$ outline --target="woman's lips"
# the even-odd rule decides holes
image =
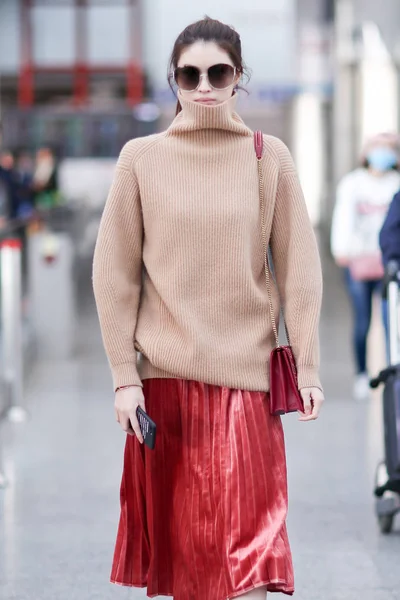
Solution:
[[[215,99],[198,99],[194,102],[205,104],[211,104],[215,102]]]

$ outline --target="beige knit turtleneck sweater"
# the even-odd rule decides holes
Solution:
[[[218,106],[206,106],[182,100],[183,109],[166,132],[128,142],[122,150],[101,222],[94,257],[93,283],[104,344],[111,368],[115,387],[140,383],[145,378],[181,378],[240,389],[263,391],[269,390],[268,367],[269,355],[274,344],[264,272],[264,257],[261,231],[257,165],[252,133],[234,111],[236,97]],[[280,298],[283,303],[288,330],[298,366],[299,387],[320,386],[318,374],[319,358],[318,327],[322,290],[321,267],[315,238],[291,156],[283,143],[274,137],[264,136],[263,168],[268,227]],[[279,312],[278,295],[274,286],[273,297],[276,316]]]

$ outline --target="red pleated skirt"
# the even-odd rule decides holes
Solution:
[[[127,435],[121,491],[121,514],[110,581],[121,585],[147,588],[148,596],[173,596],[175,600],[223,600],[239,596],[257,587],[265,586],[270,592],[294,593],[293,568],[286,527],[288,498],[284,438],[280,417],[271,416],[268,409],[268,396],[264,393],[242,391],[190,381],[173,379],[151,379],[144,382],[146,410],[157,425],[156,449],[152,450],[139,444],[136,438]]]

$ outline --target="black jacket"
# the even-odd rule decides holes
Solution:
[[[380,242],[383,258],[385,264],[392,260],[396,260],[400,263],[400,192],[395,195],[395,196],[390,206],[387,216],[380,234]]]

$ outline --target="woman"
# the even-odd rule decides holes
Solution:
[[[371,321],[373,294],[380,289],[383,276],[383,269],[379,244],[379,234],[393,196],[400,187],[400,175],[398,171],[398,137],[390,134],[382,134],[376,136],[367,143],[363,153],[362,166],[345,176],[339,184],[333,217],[331,237],[332,253],[338,265],[344,268],[346,286],[352,305],[354,318],[353,342],[356,370],[353,394],[356,399],[361,400],[369,396],[369,378],[367,370],[367,339]],[[384,324],[386,328],[386,313],[383,309]]]
[[[177,116],[166,132],[129,142],[122,150],[100,227],[94,260],[94,288],[105,346],[113,374],[116,417],[127,435],[121,495],[121,516],[111,580],[122,585],[146,587],[149,595],[173,595],[174,599],[221,600],[249,593],[249,598],[265,598],[267,591],[294,593],[292,562],[286,529],[287,497],[284,443],[281,419],[268,414],[268,358],[274,342],[265,278],[257,164],[252,133],[235,112],[236,90],[244,71],[239,34],[222,23],[207,18],[186,28],[176,41],[170,67],[179,93]],[[316,420],[323,398],[318,375],[318,325],[321,296],[321,270],[315,239],[291,157],[281,141],[265,135],[262,165],[267,207],[267,226],[279,290],[298,367],[298,379],[305,405],[302,421]],[[136,415],[138,405],[156,422],[158,430],[155,450],[144,449]],[[275,315],[280,310],[275,286],[273,298]],[[140,352],[138,364],[135,349]]]

